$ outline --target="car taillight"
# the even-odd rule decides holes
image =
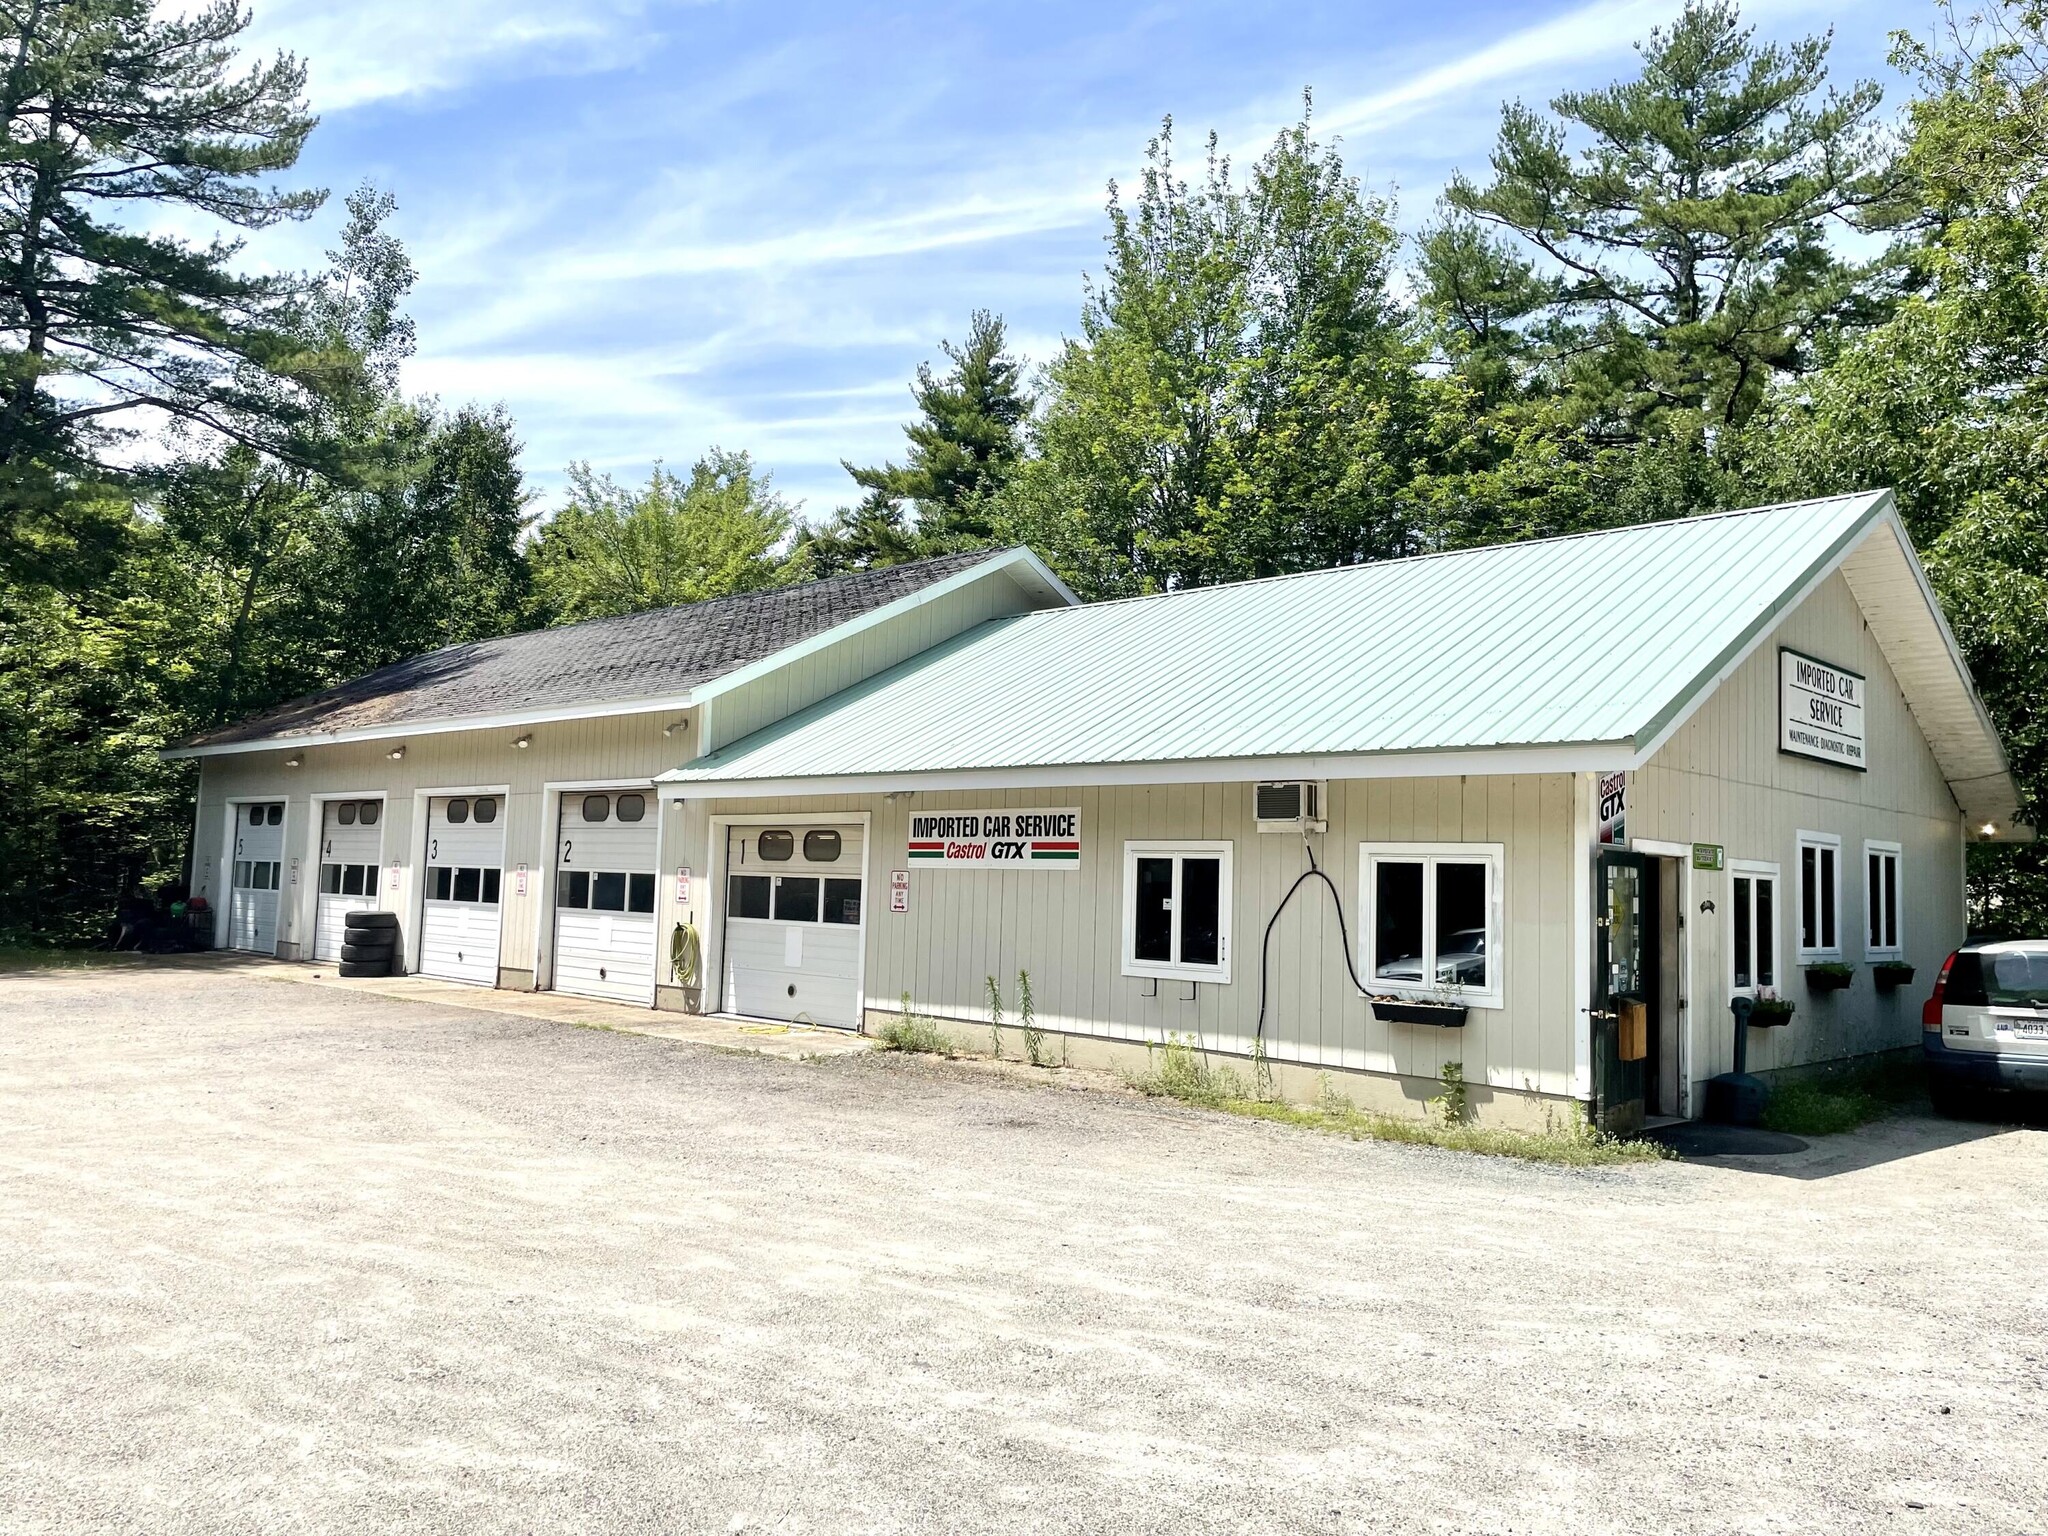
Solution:
[[[1942,1028],[1944,999],[1950,971],[1956,959],[1956,953],[1952,953],[1943,963],[1937,976],[1931,995],[1922,1007],[1922,1030],[1939,1032]]]

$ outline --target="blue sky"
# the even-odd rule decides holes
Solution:
[[[657,458],[684,465],[711,444],[750,450],[814,519],[852,497],[838,461],[899,454],[911,372],[980,305],[1003,314],[1021,351],[1040,360],[1077,329],[1083,274],[1099,268],[1106,182],[1130,177],[1162,115],[1171,113],[1189,159],[1212,127],[1242,161],[1255,157],[1313,87],[1320,135],[1339,137],[1353,173],[1398,197],[1404,228],[1423,219],[1452,168],[1483,170],[1503,98],[1539,99],[1630,72],[1630,43],[1675,10],[1675,2],[1354,4],[936,5],[661,3],[656,0],[258,0],[254,44],[296,50],[310,62],[312,103],[323,119],[301,169],[338,194],[316,223],[258,245],[262,259],[311,265],[338,227],[339,194],[366,177],[398,196],[398,229],[422,274],[413,302],[420,344],[406,384],[448,401],[503,402],[520,422],[530,480],[550,497],[573,458],[635,479]],[[1836,78],[1875,77],[1902,94],[1885,62],[1890,28],[1931,29],[1930,0],[1777,0],[1744,8],[1767,37],[1834,29]]]

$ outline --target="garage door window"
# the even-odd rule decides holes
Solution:
[[[466,824],[469,819],[469,803],[467,799],[453,799],[448,802],[446,810],[446,821],[451,824]]]
[[[787,862],[793,857],[795,846],[793,833],[786,830],[772,830],[761,832],[756,843],[760,859],[769,862]]]
[[[770,917],[772,906],[772,879],[767,875],[735,875],[730,876],[728,892],[730,915],[739,918],[765,920]]]
[[[842,850],[842,835],[834,830],[812,830],[805,833],[803,845],[803,855],[806,861],[817,863],[835,862],[840,858]]]
[[[244,861],[236,861],[234,882],[237,887],[254,890],[277,890],[279,886],[280,863],[276,861]]]
[[[329,895],[361,895],[375,893],[375,865],[326,863],[321,866],[321,893]]]
[[[861,880],[845,878],[828,878],[823,881],[823,901],[822,920],[827,923],[856,926],[860,923],[861,899]]]
[[[1227,982],[1230,978],[1228,942],[1231,846],[1229,842],[1177,843],[1130,842],[1125,845],[1125,885],[1123,971],[1125,975]]]
[[[361,802],[359,818],[361,824],[365,826],[373,826],[379,821],[381,809],[381,803],[373,800]]]
[[[337,808],[336,813],[336,820],[339,825],[346,826],[351,826],[357,823],[359,808],[357,802],[341,802]]]
[[[494,868],[482,869],[464,867],[436,866],[428,870],[428,899],[497,906],[500,898],[500,871]]]
[[[473,809],[475,822],[479,824],[488,824],[495,821],[498,807],[494,797],[482,797],[475,800]]]
[[[610,813],[611,803],[607,795],[589,795],[584,798],[582,809],[583,820],[587,823],[601,823],[607,820]]]
[[[655,876],[650,872],[563,871],[558,873],[557,903],[560,908],[650,914],[654,911]]]
[[[645,797],[639,794],[623,794],[617,797],[615,809],[617,818],[621,823],[636,823],[642,821],[645,815]]]
[[[775,878],[774,915],[777,921],[811,923],[819,920],[820,881],[814,877],[793,876]]]

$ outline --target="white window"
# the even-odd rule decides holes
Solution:
[[[1903,957],[1900,915],[1900,874],[1901,846],[1893,842],[1866,841],[1864,845],[1865,876],[1864,895],[1866,957],[1875,960],[1897,960]]]
[[[1134,841],[1124,844],[1123,975],[1227,983],[1230,979],[1229,929],[1232,894],[1231,864],[1233,844],[1227,841],[1203,842]]]
[[[1760,992],[1775,992],[1780,984],[1778,973],[1778,909],[1779,867],[1773,864],[1731,861],[1731,882],[1729,908],[1730,933],[1731,985],[1734,993],[1753,996]]]
[[[1802,831],[1798,835],[1798,961],[1836,961],[1842,958],[1841,841],[1837,836]]]
[[[1364,900],[1363,931],[1368,984],[1387,993],[1423,996],[1450,993],[1476,1007],[1503,1007],[1502,906],[1504,847],[1499,844],[1367,844],[1361,846],[1361,888]]]

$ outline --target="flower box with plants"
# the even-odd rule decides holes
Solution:
[[[1445,998],[1416,999],[1390,995],[1373,995],[1370,999],[1374,1018],[1383,1022],[1395,1022],[1453,1028],[1465,1026],[1468,1010],[1466,1005]]]
[[[1761,989],[1755,995],[1749,1021],[1751,1027],[1778,1027],[1790,1024],[1796,1006],[1788,999],[1782,998],[1769,989]]]
[[[1826,962],[1806,965],[1804,972],[1807,986],[1810,992],[1826,992],[1846,989],[1854,981],[1855,968],[1842,962]]]
[[[1875,982],[1880,989],[1894,990],[1910,984],[1914,980],[1915,970],[1913,966],[1899,961],[1887,961],[1874,964],[1872,968]]]

